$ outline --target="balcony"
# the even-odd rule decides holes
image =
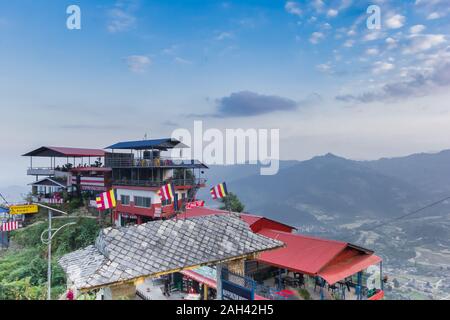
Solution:
[[[27,175],[38,176],[51,176],[55,175],[55,169],[53,168],[40,168],[37,167],[33,168],[28,168],[27,173]]]
[[[141,180],[115,179],[117,180],[113,180],[113,185],[124,186],[129,186],[150,187],[160,187],[165,184],[169,183],[169,181]],[[207,179],[203,178],[197,178],[195,179],[176,179],[171,181],[176,186],[205,186]]]
[[[116,168],[207,168],[207,166],[201,162],[197,160],[191,160],[172,158],[158,157],[160,158],[146,159],[118,158],[107,158],[105,162],[105,167]]]

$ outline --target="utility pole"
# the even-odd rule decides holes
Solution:
[[[52,237],[52,210],[48,209],[48,240],[49,238],[48,245],[48,263],[47,278],[48,283],[47,296],[47,300],[51,300],[51,253],[52,247],[51,243]]]
[[[52,241],[55,236],[59,231],[67,226],[77,224],[74,222],[68,223],[56,229],[52,228],[52,215],[53,211],[64,214],[65,215],[69,215],[66,212],[56,209],[47,206],[42,204],[35,204],[48,210],[48,229],[43,231],[41,235],[41,242],[48,245],[48,258],[47,281],[47,300],[51,300],[51,280],[52,276],[51,259]],[[48,237],[46,240],[44,237],[46,232]]]

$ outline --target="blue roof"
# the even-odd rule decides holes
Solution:
[[[0,207],[0,213],[9,213],[9,208],[6,208]]]
[[[120,142],[110,146],[109,146],[104,149],[112,149],[125,150],[123,149],[132,150],[144,150],[157,149],[164,150],[176,148],[186,148],[188,147],[176,139],[167,138],[163,139],[145,140],[136,141]]]

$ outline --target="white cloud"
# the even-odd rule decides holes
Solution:
[[[349,48],[353,47],[353,46],[355,42],[354,40],[350,39],[344,42],[344,47],[348,47]]]
[[[315,0],[311,1],[311,4],[314,9],[318,12],[322,12],[323,9],[325,5],[323,1],[321,0]]]
[[[398,15],[394,15],[388,18],[385,23],[388,28],[391,29],[397,29],[403,27],[404,24],[406,19],[405,16],[404,16],[397,14]]]
[[[435,20],[440,18],[442,16],[437,12],[433,12],[431,13],[427,16],[427,20]]]
[[[313,32],[309,40],[310,42],[314,44],[318,44],[324,37],[324,34],[320,32]]]
[[[192,63],[191,61],[184,59],[180,57],[175,57],[174,62],[178,63],[176,64],[187,65],[191,65]]]
[[[393,39],[395,38],[389,37],[385,40],[385,41],[387,45],[388,50],[389,49],[392,49],[396,47],[397,47],[397,40]]]
[[[330,64],[331,63],[323,63],[325,64],[320,64],[316,66],[316,69],[319,71],[323,73],[331,74],[332,72],[332,68]]]
[[[410,29],[410,33],[415,34],[420,33],[426,29],[427,28],[423,25],[419,25],[421,24],[413,26]]]
[[[220,41],[222,40],[229,39],[233,38],[233,34],[230,32],[222,32],[218,34],[215,39]]]
[[[127,56],[126,60],[129,70],[135,73],[141,73],[145,72],[152,62],[150,58],[147,56],[137,55]]]
[[[418,34],[409,36],[409,44],[403,51],[404,54],[413,54],[428,50],[446,42],[446,38],[445,35],[439,34],[427,34],[425,35]]]
[[[136,16],[135,18],[132,14],[128,13],[121,9],[117,8],[110,10],[108,14],[110,19],[107,28],[109,32],[114,33],[125,31],[129,30],[130,29],[135,26],[136,20]]]
[[[380,61],[374,63],[374,67],[372,71],[374,74],[378,74],[386,72],[391,70],[395,68],[394,64],[386,62]]]
[[[384,34],[378,31],[372,31],[368,33],[363,37],[364,42],[365,41],[372,41],[380,39],[383,35]]]
[[[366,54],[369,55],[377,55],[379,54],[379,50],[376,48],[370,48],[366,50]]]
[[[335,17],[339,14],[338,10],[334,9],[329,9],[327,13],[327,16],[330,17]]]
[[[291,1],[287,1],[285,5],[285,10],[290,14],[294,15],[299,16],[302,14],[302,10],[301,10],[299,5],[297,2]]]

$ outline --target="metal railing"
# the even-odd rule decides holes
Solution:
[[[204,165],[203,163],[197,160],[189,160],[177,158],[173,158],[159,157],[160,158],[148,159],[138,159],[124,158],[118,159],[107,158],[105,161],[105,166],[113,168],[121,168],[140,167],[149,168],[156,167],[154,168],[175,167],[203,167]]]
[[[201,185],[205,184],[207,180],[204,178],[198,178],[194,179],[183,179],[167,180],[163,181],[159,180],[139,180],[117,179],[113,179],[112,182],[114,185],[131,186],[155,187],[160,187],[170,182],[177,186],[192,186]]]

